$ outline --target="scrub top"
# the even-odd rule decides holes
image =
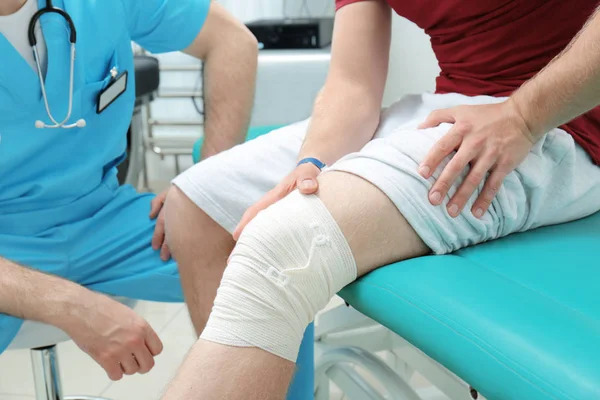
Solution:
[[[133,112],[135,96],[134,68],[131,40],[154,53],[182,50],[189,46],[197,36],[208,14],[211,0],[54,0],[54,6],[66,10],[73,20],[77,30],[73,109],[69,124],[83,118],[88,123],[85,128],[63,129],[35,129],[35,121],[40,120],[50,124],[44,104],[37,74],[4,37],[0,33],[0,233],[34,235],[52,227],[76,221],[94,214],[95,193],[117,188],[116,166],[125,158],[127,132]],[[54,13],[41,17],[41,26],[48,50],[48,68],[45,81],[51,111],[58,121],[62,121],[67,114],[69,94],[70,56],[69,29],[64,19]],[[121,72],[128,71],[129,78],[126,92],[100,114],[96,114],[97,96],[111,81],[110,71],[114,66]],[[39,8],[45,7],[45,0],[39,0]]]

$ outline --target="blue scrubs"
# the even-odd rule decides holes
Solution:
[[[43,102],[37,74],[0,33],[0,256],[15,262],[64,277],[100,292],[140,299],[170,302],[183,302],[176,264],[163,262],[150,245],[155,223],[148,217],[152,195],[138,193],[129,186],[119,187],[115,167],[124,159],[127,132],[133,110],[135,92],[134,69],[131,40],[154,53],[182,50],[189,46],[198,34],[208,14],[211,0],[54,0],[54,6],[67,10],[77,27],[77,54],[75,67],[73,112],[69,124],[83,117],[88,125],[81,129],[35,129],[35,120],[49,122]],[[61,122],[67,112],[70,50],[67,25],[58,15],[49,14],[41,17],[41,26],[48,50],[46,85],[51,112]],[[110,69],[129,72],[128,90],[101,114],[96,114],[97,95],[110,83]],[[0,314],[0,353],[6,348],[20,328],[22,320]],[[308,365],[298,365],[305,381],[291,392],[294,399],[310,398],[311,387],[312,359],[301,355]],[[310,340],[306,340],[307,354],[312,354]],[[45,0],[39,0],[39,8],[45,7]]]

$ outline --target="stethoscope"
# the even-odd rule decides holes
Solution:
[[[67,129],[76,128],[82,128],[86,126],[86,121],[80,118],[76,123],[67,125],[72,112],[74,89],[74,67],[75,63],[77,35],[75,26],[72,19],[68,13],[63,10],[53,6],[52,0],[46,0],[46,7],[38,11],[32,18],[29,25],[28,32],[29,43],[33,50],[36,63],[39,80],[47,114],[54,125],[46,125],[43,121],[39,120],[35,122],[35,128],[62,128]],[[69,26],[70,32],[70,36],[69,40],[71,44],[70,59],[69,97],[68,111],[64,120],[60,123],[56,121],[51,112],[49,105],[37,47],[37,39],[35,33],[36,24],[42,16],[49,13],[53,13],[61,15]]]

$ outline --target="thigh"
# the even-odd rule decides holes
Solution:
[[[384,192],[371,183],[355,175],[336,171],[320,175],[319,181],[320,190],[317,194],[338,224],[348,242],[357,266],[358,276],[362,276],[374,269],[394,262],[425,255],[431,251]]]
[[[460,186],[468,171],[463,172],[449,190],[441,205],[435,207],[429,202],[428,193],[453,155],[446,158],[430,179],[424,179],[418,172],[419,165],[434,144],[451,128],[451,124],[443,124],[436,128],[421,130],[405,127],[389,133],[386,137],[374,139],[359,152],[348,155],[333,165],[328,171],[346,172],[360,177],[371,183],[386,195],[427,246],[436,254],[447,254],[462,248],[552,223],[565,222],[586,216],[600,209],[600,171],[564,131],[556,129],[544,136],[532,149],[524,161],[506,177],[487,212],[479,219],[471,213],[472,206],[483,188],[483,181],[468,201],[466,206],[458,216],[452,218],[447,210],[448,203]]]
[[[91,218],[64,227],[70,241],[68,278],[96,291],[112,295],[153,301],[174,302],[182,302],[183,298],[176,264],[173,260],[165,262],[160,259],[160,253],[151,248],[151,241],[156,221],[149,219],[150,203],[155,195],[138,193],[129,185],[119,188],[112,200]]]
[[[177,177],[173,183],[201,209],[228,232],[232,233],[246,209],[255,203],[268,191],[277,185],[295,166],[298,154],[308,126],[309,121],[307,120],[274,131],[214,156],[197,164]]]

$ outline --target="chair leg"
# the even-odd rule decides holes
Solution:
[[[60,379],[60,373],[56,350],[56,345],[41,348],[31,349],[31,356],[33,369],[35,389],[36,396],[36,400],[110,400],[108,399],[91,396],[75,396],[63,397],[62,387]]]
[[[317,361],[315,367],[315,381],[316,385],[322,384],[323,379],[331,378],[344,393],[349,396],[359,391],[365,395],[359,398],[379,399],[383,397],[375,392],[370,384],[356,372],[342,364],[351,364],[363,367],[373,375],[382,385],[392,400],[423,400],[420,396],[397,374],[381,360],[372,354],[362,349],[353,347],[341,347],[325,351]],[[328,394],[319,392],[318,385],[315,391],[322,398],[328,398]]]
[[[129,166],[127,176],[125,182],[127,184],[131,184],[134,188],[138,188],[140,175],[144,166],[144,155],[142,154],[143,148],[143,118],[142,107],[139,106],[135,108],[132,118],[131,125],[131,137],[129,160]]]
[[[62,400],[62,388],[59,375],[58,362],[56,355],[56,347],[54,346],[32,349],[31,354],[35,386],[36,400]]]

